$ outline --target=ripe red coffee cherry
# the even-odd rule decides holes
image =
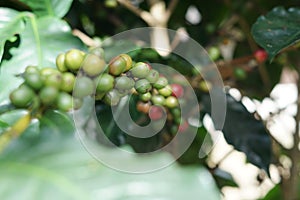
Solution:
[[[178,98],[182,97],[184,93],[184,90],[182,86],[178,84],[171,84],[172,94],[172,96],[174,96]]]
[[[164,114],[163,108],[161,106],[157,106],[153,105],[155,106],[151,106],[149,110],[149,114],[148,114],[150,118],[150,119],[154,120],[158,120],[162,118]]]
[[[254,52],[254,56],[257,61],[257,62],[261,63],[266,61],[268,57],[268,55],[266,51],[262,49],[258,50]]]

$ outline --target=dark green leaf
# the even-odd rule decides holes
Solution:
[[[271,140],[262,121],[257,120],[251,112],[250,114],[245,107],[241,102],[237,101],[231,96],[228,94],[226,95],[227,105],[227,109],[225,122],[222,130],[225,138],[227,142],[235,147],[236,149],[245,153],[249,162],[263,169],[269,174],[269,167],[271,160]],[[210,113],[210,99],[208,95],[203,97],[202,101],[205,106],[207,112]]]
[[[276,7],[271,11],[264,16],[259,17],[252,27],[252,32],[253,36],[257,43],[265,49],[268,53],[271,60],[283,49],[291,45],[292,45],[300,39],[300,9],[296,8],[291,8],[286,10],[282,7]]]
[[[64,16],[69,10],[73,1],[74,0],[19,0],[29,6],[32,10],[38,17],[50,15],[51,16],[56,16],[60,18]]]
[[[0,61],[2,60],[2,56],[3,56],[5,42],[10,39],[16,34],[20,33],[24,28],[25,27],[24,18],[25,15],[24,14],[9,8],[0,8]]]
[[[267,193],[265,197],[260,200],[283,200],[282,192],[281,188],[279,184],[276,185]]]
[[[20,46],[17,48],[11,49],[12,58],[10,60],[6,60],[1,63],[0,84],[0,105],[9,103],[8,97],[10,92],[22,82],[21,78],[14,76],[21,73],[22,73],[27,65],[36,65],[40,67],[55,67],[55,61],[56,57],[59,53],[64,52],[72,48],[78,48],[82,50],[83,46],[79,39],[72,35],[69,25],[64,21],[54,17],[45,17],[37,19],[34,15],[31,15],[26,17],[26,27],[20,34]]]
[[[102,199],[163,199],[167,200],[198,199],[214,200],[221,198],[218,192],[211,176],[205,169],[198,167],[188,167],[182,168],[175,164],[161,170],[152,173],[138,174],[131,174],[119,172],[107,167],[93,159],[75,138],[70,136],[64,137],[61,135],[45,138],[37,144],[31,146],[21,145],[17,146],[10,152],[0,155],[0,189],[1,199],[5,200],[34,199],[54,199],[58,200],[73,199],[77,200]],[[171,158],[165,154],[154,155],[142,160],[150,164],[155,163],[159,160],[165,161]],[[134,165],[141,162],[138,156],[133,159],[129,156],[119,156],[119,161],[127,165]],[[99,146],[99,151],[105,152],[108,159],[116,159],[114,150],[105,148]]]

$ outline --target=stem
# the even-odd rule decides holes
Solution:
[[[241,16],[239,16],[239,23],[243,31],[246,35],[248,43],[253,53],[254,52],[258,49],[258,47],[251,34],[250,26],[249,25],[245,19]],[[262,63],[258,63],[258,69],[262,80],[265,86],[267,91],[269,92],[271,89],[271,81],[268,73],[264,64]]]
[[[28,127],[30,125],[31,119],[31,114],[29,111],[27,114],[22,117],[12,126],[7,130],[0,135],[0,153],[8,146],[12,139],[19,137]]]
[[[296,127],[295,132],[293,137],[294,141],[294,145],[290,151],[288,151],[288,154],[292,161],[292,166],[290,169],[290,176],[287,178],[283,178],[282,186],[283,188],[283,195],[284,199],[293,200],[299,199],[300,197],[298,189],[298,185],[300,180],[299,178],[300,168],[300,157],[299,144],[300,140],[299,136],[300,124],[299,126],[300,118],[300,80],[298,77],[298,88],[297,109],[297,113],[295,118],[296,122]],[[298,75],[299,73],[299,69],[297,69],[298,71]]]
[[[118,0],[119,3],[135,14],[145,21],[148,25],[150,25],[155,23],[155,19],[153,17],[150,13],[139,8],[133,5],[130,1],[126,0]]]

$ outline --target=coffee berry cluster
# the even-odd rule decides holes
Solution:
[[[156,70],[151,67],[150,64],[143,62],[134,62],[128,54],[121,54],[115,57],[107,64],[103,58],[103,52],[95,51],[87,53],[76,49],[72,49],[64,53],[59,54],[56,59],[56,68],[44,68],[40,69],[34,66],[28,66],[25,71],[21,76],[24,81],[18,88],[11,92],[10,97],[11,102],[15,107],[37,109],[41,111],[49,109],[57,109],[66,112],[72,109],[80,109],[84,97],[89,96],[93,96],[97,101],[101,101],[111,106],[116,106],[122,98],[128,95],[137,95],[139,99],[136,106],[137,110],[148,115],[151,120],[159,120],[167,113],[167,119],[177,126],[173,129],[184,128],[185,124],[182,128],[181,112],[179,104],[179,100],[184,94],[184,88],[179,84],[169,84],[168,80]]]

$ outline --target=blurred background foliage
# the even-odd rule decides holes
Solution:
[[[207,161],[207,157],[199,159],[199,147],[203,144],[205,136],[209,135],[206,127],[202,125],[192,145],[178,161],[182,164],[191,166],[176,165],[152,175],[136,176],[123,174],[110,170],[96,162],[87,154],[73,136],[74,130],[73,123],[64,113],[49,112],[38,121],[32,121],[29,127],[19,140],[15,140],[0,157],[0,166],[3,178],[0,182],[0,194],[5,199],[18,199],[20,194],[26,199],[48,199],[47,195],[55,193],[57,198],[87,199],[110,194],[105,199],[150,199],[158,196],[164,199],[202,198],[207,199],[220,199],[222,187],[238,187],[232,175],[220,168],[218,163],[212,167]],[[118,50],[125,47],[115,43],[103,44],[104,39],[120,32],[135,28],[148,26],[142,19],[113,0],[78,0],[62,2],[51,0],[53,13],[48,13],[43,6],[46,1],[20,0],[0,0],[0,7],[7,7],[20,12],[33,12],[39,26],[38,34],[41,38],[42,44],[35,44],[34,26],[25,18],[26,29],[14,27],[12,34],[16,39],[3,38],[3,56],[0,67],[0,88],[2,92],[0,96],[0,131],[5,130],[27,111],[22,110],[6,111],[8,92],[21,81],[13,75],[22,72],[28,64],[35,64],[54,67],[54,58],[60,52],[72,48],[89,49],[78,38],[72,35],[72,30],[78,30],[103,47],[106,52],[107,60],[117,54]],[[273,0],[252,1],[242,0],[226,0],[198,1],[187,0],[178,2],[167,24],[168,28],[176,30],[183,28],[189,35],[208,50],[212,47],[216,47],[222,52],[214,60],[219,68],[225,85],[232,88],[238,88],[242,95],[260,101],[269,96],[273,87],[280,81],[284,67],[294,69],[299,59],[298,52],[289,51],[281,53],[271,62],[262,63],[256,62],[253,56],[254,52],[263,47],[258,45],[251,34],[251,28],[259,16],[266,14],[279,5],[287,8],[300,6],[298,0],[285,1]],[[269,178],[269,164],[279,162],[272,151],[273,140],[266,129],[262,120],[247,110],[243,104],[227,95],[227,116],[223,131],[226,141],[236,149],[245,153],[248,161],[266,172],[262,177],[258,174],[258,179]],[[190,64],[174,55],[163,57],[154,50],[148,49],[139,49],[130,53],[134,60],[162,63],[173,67],[192,80],[197,75]],[[128,137],[114,124],[106,134],[117,146],[130,145],[132,149],[138,152],[145,152],[157,148],[161,143],[164,130],[153,138],[139,139]],[[194,87],[202,107],[201,119],[205,119],[205,114],[210,114],[210,103],[208,95],[200,83]],[[99,101],[96,106],[97,116],[107,116],[98,121],[109,127],[112,118],[110,108]],[[275,184],[273,188],[263,199],[281,199],[282,188]],[[148,11],[150,6],[146,0],[130,0],[132,4]],[[137,120],[143,116],[135,110],[136,101],[132,99],[132,114]],[[140,184],[149,190],[145,193],[142,189],[134,193],[130,187]],[[36,46],[45,57],[41,60],[37,57]],[[17,194],[14,190],[17,186],[23,189]],[[112,153],[105,147],[99,146],[105,151]],[[167,155],[162,155],[163,159],[169,159]],[[281,148],[282,154],[288,154]],[[167,5],[172,1],[165,0]],[[52,40],[56,45],[50,45]],[[137,44],[126,44],[130,46]],[[16,19],[11,15],[11,19]]]

